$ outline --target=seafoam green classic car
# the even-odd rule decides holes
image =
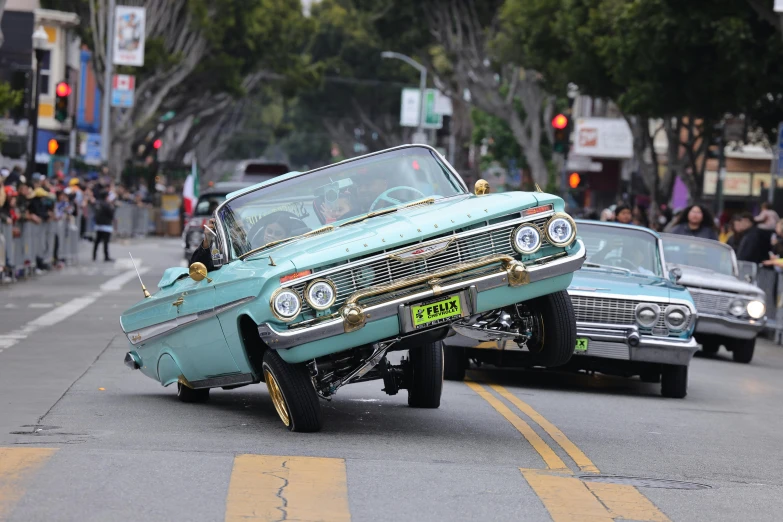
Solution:
[[[214,269],[208,272],[203,263],[165,270],[156,292],[122,314],[120,324],[131,345],[124,363],[167,386],[176,383],[179,398],[187,403],[207,400],[210,388],[230,389],[264,381],[283,424],[292,431],[316,431],[323,425],[319,398],[328,399],[347,383],[380,379],[388,395],[406,389],[410,407],[438,408],[443,384],[443,339],[457,330],[480,338],[489,321],[502,320],[526,335],[531,317],[545,317],[548,337],[538,353],[542,364],[561,364],[570,358],[575,341],[575,321],[566,289],[585,258],[585,247],[576,237],[576,224],[564,213],[562,199],[542,192],[489,193],[488,183],[479,179],[472,194],[460,177],[436,150],[417,145],[394,148],[306,172],[293,172],[230,194],[215,212],[216,232],[210,248]],[[391,364],[386,353],[407,349],[399,364]]]

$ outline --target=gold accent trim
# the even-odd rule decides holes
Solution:
[[[290,427],[291,421],[287,406],[281,390],[273,374],[269,370],[268,368],[264,368],[264,375],[268,390],[273,402],[275,408],[281,420],[286,427]]]
[[[442,287],[438,284],[442,281],[441,280],[437,278],[430,280],[426,283],[430,286],[434,296],[438,296],[442,294],[444,292],[443,291]]]
[[[184,299],[181,295],[179,298],[172,303],[172,306],[175,306],[179,308],[183,303],[184,305]]]
[[[478,196],[487,195],[490,191],[490,185],[485,179],[480,179],[475,182],[474,189],[474,194]]]
[[[536,252],[541,248],[542,244],[542,237],[544,233],[540,228],[536,226],[532,223],[523,223],[513,229],[510,240],[514,250],[524,255],[528,255],[532,254]],[[539,239],[538,246],[534,250],[527,252],[521,250],[518,246],[515,239],[517,234],[519,230],[526,227],[535,229],[539,235]]]
[[[189,267],[189,277],[195,281],[202,281],[203,279],[207,279],[208,283],[212,283],[212,279],[208,277],[207,267],[202,262],[193,262]]]
[[[281,287],[274,291],[270,298],[270,308],[274,316],[278,319],[284,322],[291,322],[300,314],[302,306],[302,297],[288,287]],[[277,296],[284,291],[288,291],[296,295],[299,302],[299,307],[295,314],[290,317],[285,317],[279,314],[276,309],[274,305],[274,301]]]
[[[142,282],[142,290],[145,298],[150,298],[151,296],[151,295]]]
[[[571,216],[563,212],[555,212],[545,224],[545,234],[550,244],[556,247],[565,247],[571,244],[575,240],[577,232],[576,224]],[[550,237],[549,230],[549,226],[553,220],[562,218],[566,220],[572,225],[572,233],[566,241],[562,242],[556,242]]]
[[[508,274],[509,285],[513,287],[529,284],[530,280],[529,273],[523,263],[518,261],[515,261],[506,266],[506,270]]]
[[[304,292],[304,297],[307,302],[313,309],[321,311],[330,308],[334,303],[336,299],[337,290],[334,284],[331,280],[324,278],[314,280],[307,285]],[[309,294],[310,289],[314,284],[321,282],[328,284],[331,289],[333,294],[331,299],[328,305],[320,307],[315,305],[310,301]]]
[[[537,183],[535,183],[535,186],[536,192],[541,193],[543,193],[543,191]]]
[[[347,333],[361,329],[365,325],[366,319],[363,309],[360,305],[352,303],[346,303],[341,310],[340,313],[343,319],[344,325],[344,332]]]
[[[406,258],[399,257],[400,256],[428,246],[433,246],[441,243],[436,243],[422,246],[420,245],[414,248],[412,248],[403,252],[398,252],[394,254],[389,254],[388,257],[402,263],[406,263],[429,258],[441,253],[449,248],[456,238],[452,238],[444,241],[446,243],[444,247],[422,255]]]
[[[178,383],[179,383],[191,389],[194,389],[193,385],[192,385],[184,375],[179,375],[178,379]]]

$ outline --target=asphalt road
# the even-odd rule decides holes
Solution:
[[[608,377],[529,371],[473,370],[468,383],[446,383],[440,410],[408,409],[404,392],[389,398],[375,382],[346,386],[324,408],[325,428],[318,434],[289,434],[279,422],[264,384],[213,393],[209,404],[180,404],[173,388],[164,388],[121,364],[127,346],[118,324],[119,312],[142,297],[134,273],[124,257],[131,248],[152,290],[164,267],[181,262],[178,240],[149,239],[111,246],[117,263],[85,263],[20,284],[0,287],[0,520],[24,521],[247,520],[545,520],[568,521],[651,520],[697,521],[780,520],[783,509],[782,405],[783,349],[763,340],[751,365],[737,365],[725,356],[693,360],[687,399],[662,399],[657,385]]]

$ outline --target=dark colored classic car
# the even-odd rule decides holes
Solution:
[[[176,383],[180,400],[194,402],[207,400],[210,388],[232,388],[265,381],[274,405],[283,423],[292,431],[316,431],[322,426],[322,415],[318,398],[329,398],[344,384],[380,379],[389,395],[406,388],[410,407],[437,408],[440,403],[443,375],[442,341],[453,327],[480,336],[490,322],[503,321],[525,336],[533,314],[547,322],[548,337],[537,354],[545,364],[561,365],[573,355],[575,324],[566,289],[586,253],[561,198],[540,192],[488,193],[488,184],[480,179],[473,193],[440,154],[430,147],[416,145],[395,148],[303,173],[293,172],[229,195],[215,211],[217,236],[210,250],[217,269],[208,272],[202,263],[167,270],[158,284],[159,291],[130,308],[121,317],[121,325],[131,345],[125,363],[166,386]],[[388,362],[386,352],[409,350],[400,365]]]
[[[670,267],[677,268],[680,274],[679,283],[689,289],[696,305],[698,316],[695,333],[696,340],[702,345],[702,350],[707,353],[717,353],[721,345],[731,352],[736,362],[749,363],[753,358],[756,338],[766,323],[765,292],[755,285],[741,279],[735,253],[729,246],[716,241],[669,234],[663,234],[663,242],[665,255]]]

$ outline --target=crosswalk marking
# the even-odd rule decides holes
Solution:
[[[304,522],[325,520],[325,515],[330,521],[347,522],[351,519],[348,503],[345,460],[335,458],[253,455],[246,454],[235,457],[228,493],[225,522],[251,521],[294,520]]]
[[[0,447],[0,520],[5,520],[14,506],[24,494],[26,483],[38,469],[40,469],[57,450],[53,448],[6,448]]]

